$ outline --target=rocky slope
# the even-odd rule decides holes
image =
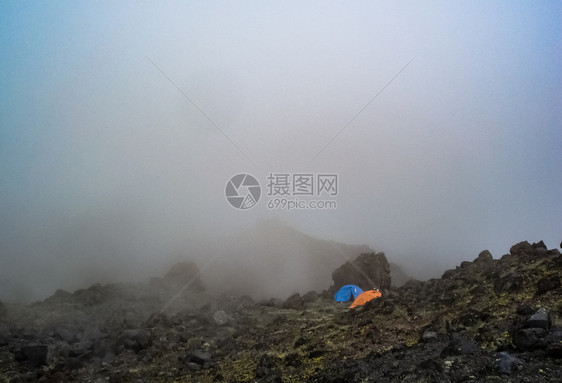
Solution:
[[[346,304],[336,304],[327,292],[292,296],[284,302],[277,299],[254,302],[251,298],[208,294],[198,285],[178,296],[170,305],[165,305],[176,291],[165,283],[94,286],[71,294],[60,290],[44,302],[24,307],[6,304],[0,315],[0,382],[51,382],[70,381],[93,382],[405,382],[468,381],[562,382],[562,258],[558,250],[549,250],[543,245],[523,242],[512,247],[509,253],[496,260],[485,250],[472,262],[464,262],[455,269],[445,272],[441,278],[423,282],[411,281],[359,309],[349,310]]]

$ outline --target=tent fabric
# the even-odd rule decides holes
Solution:
[[[346,302],[350,300],[350,299],[352,295],[354,300],[355,299],[364,291],[362,289],[355,285],[344,285],[335,295],[335,300],[338,302]]]
[[[382,296],[381,292],[377,290],[367,290],[359,295],[350,306],[349,308],[353,308],[359,306],[361,306],[370,301],[374,299],[378,298]]]

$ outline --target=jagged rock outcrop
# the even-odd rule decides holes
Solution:
[[[283,304],[282,308],[288,309],[303,310],[304,308],[304,302],[300,294],[296,293],[287,298],[287,299]]]
[[[332,273],[332,278],[334,282],[332,290],[336,290],[347,284],[353,284],[358,286],[365,290],[376,288],[380,290],[388,290],[391,285],[390,266],[384,252],[374,253],[364,253],[351,262],[347,262],[341,266]]]
[[[173,265],[163,278],[152,278],[150,283],[156,286],[169,288],[172,289],[180,289],[187,285],[189,290],[194,291],[204,291],[205,289],[199,275],[199,268],[192,262],[181,262]]]

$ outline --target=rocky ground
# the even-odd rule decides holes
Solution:
[[[562,382],[562,258],[558,250],[547,250],[543,243],[531,244],[523,242],[512,247],[509,253],[496,260],[485,250],[472,262],[464,262],[455,269],[445,272],[441,278],[423,282],[411,281],[399,288],[384,291],[384,296],[358,309],[348,310],[348,304],[335,304],[330,292],[295,295],[283,301],[277,299],[255,302],[248,297],[207,294],[199,280],[171,304],[165,305],[182,284],[182,274],[192,272],[189,265],[177,266],[165,277],[152,280],[150,284],[127,284],[97,285],[71,293],[59,291],[43,302],[25,306],[0,303],[0,382],[394,382],[446,382],[469,381]]]

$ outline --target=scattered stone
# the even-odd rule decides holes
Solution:
[[[14,353],[15,360],[19,362],[24,362],[29,364],[33,367],[39,367],[45,364],[48,352],[48,346],[43,344],[30,343],[17,346]]]
[[[513,293],[521,291],[523,287],[524,282],[521,276],[510,274],[502,278],[501,278],[494,283],[494,290],[497,294],[506,293]]]
[[[83,367],[83,364],[81,358],[76,356],[71,357],[67,358],[66,362],[66,366],[71,370],[75,370]]]
[[[308,292],[302,296],[303,301],[307,303],[317,301],[319,298],[319,294],[315,291],[310,291]]]
[[[282,308],[284,303],[283,300],[282,300],[278,298],[271,298],[269,301],[269,305],[272,307],[278,308]]]
[[[420,341],[425,343],[434,342],[438,340],[438,336],[437,332],[427,330],[425,331],[424,331],[420,339]]]
[[[114,353],[112,352],[108,352],[103,356],[102,361],[102,363],[105,364],[110,364],[114,362],[116,357]]]
[[[86,328],[83,333],[82,339],[90,341],[94,341],[100,339],[104,337],[104,335],[100,329],[97,325],[93,325]]]
[[[204,351],[205,350],[198,349],[200,350],[195,350],[190,352],[187,359],[189,362],[194,363],[200,366],[205,364],[206,363],[211,359],[209,353]]]
[[[108,301],[116,292],[113,286],[109,285],[102,286],[101,284],[97,283],[86,289],[80,289],[76,291],[72,294],[72,299],[87,307],[99,305]]]
[[[347,305],[336,305],[331,292],[297,294],[286,301],[267,299],[256,306],[250,298],[188,291],[177,300],[174,306],[161,312],[162,307],[176,291],[170,291],[162,277],[160,287],[144,283],[97,285],[70,295],[64,291],[55,293],[59,300],[51,299],[29,305],[10,305],[10,321],[0,321],[0,376],[13,382],[98,381],[132,382],[165,381],[233,381],[280,382],[285,380],[323,383],[373,381],[560,381],[559,361],[562,356],[562,329],[558,328],[562,312],[557,287],[547,286],[553,277],[561,278],[562,258],[539,243],[528,246],[524,244],[501,260],[493,260],[486,250],[474,260],[444,273],[444,278],[410,282],[357,310],[346,310]],[[494,284],[500,280],[500,294],[494,293]],[[41,347],[36,354],[24,345]],[[543,286],[540,298],[532,296]],[[299,310],[278,310],[283,307],[295,307]]]
[[[118,341],[119,345],[121,345],[126,349],[132,350],[136,353],[143,349],[147,348],[151,344],[150,339],[148,334],[146,331],[139,329],[129,329],[123,331],[120,336]]]
[[[301,337],[300,337],[295,341],[294,348],[297,348],[307,344],[308,343],[305,338]]]
[[[229,318],[226,312],[221,310],[219,311],[218,311],[213,314],[213,318],[216,324],[220,326],[222,326],[228,323],[229,322]]]
[[[544,308],[540,308],[537,312],[530,317],[525,324],[525,328],[541,328],[547,330],[550,328],[551,322],[550,315],[548,311]]]
[[[537,284],[538,289],[537,294],[541,295],[553,290],[560,289],[561,285],[560,277],[556,276],[551,276],[553,277],[546,277],[539,280]]]
[[[239,298],[236,306],[236,310],[238,311],[246,309],[248,309],[254,306],[255,304],[254,300],[249,296],[245,295]]]
[[[426,359],[417,365],[417,369],[422,370],[426,370],[438,372],[441,372],[443,369],[440,363],[435,360],[431,359]]]
[[[522,351],[532,351],[539,348],[543,345],[544,338],[548,332],[542,328],[524,328],[526,329],[521,329],[516,332],[513,338],[514,344]]]
[[[394,305],[391,298],[390,300],[384,296],[367,302],[362,306],[362,311],[368,311],[373,310],[381,314],[387,315],[391,314],[394,310]]]
[[[79,340],[78,339],[78,338],[75,330],[71,329],[72,328],[62,327],[64,328],[60,328],[56,329],[53,335],[54,338],[57,339],[61,340],[67,343],[73,343]]]
[[[556,358],[562,358],[562,329],[558,329],[553,331],[547,338],[545,342],[546,344],[546,351],[549,356]]]
[[[443,356],[463,355],[472,354],[477,352],[481,350],[476,343],[461,336],[457,334],[453,334],[453,339],[444,349],[441,354]]]
[[[0,323],[0,347],[2,347],[8,345],[11,338],[11,332],[8,326],[2,323]]]
[[[516,368],[522,364],[522,362],[519,358],[515,357],[504,351],[505,352],[500,352],[497,356],[496,361],[496,365],[501,374],[511,374]]]
[[[86,340],[81,342],[80,342],[73,345],[72,346],[69,351],[69,356],[72,357],[77,357],[81,358],[87,356],[91,356],[92,350],[95,344],[91,341]]]
[[[172,266],[163,279],[163,283],[170,288],[175,289],[181,288],[189,283],[189,289],[195,291],[204,291],[204,286],[199,276],[199,268],[192,262],[181,262]]]
[[[256,378],[261,382],[272,383],[282,383],[283,381],[280,371],[276,367],[275,359],[272,355],[264,354],[259,359],[255,374]]]
[[[304,302],[300,295],[301,294],[296,293],[287,298],[287,299],[283,304],[282,308],[286,309],[303,310],[304,308]]]
[[[535,307],[534,309],[531,305],[524,303],[517,305],[516,313],[520,315],[530,315],[535,312]]]

